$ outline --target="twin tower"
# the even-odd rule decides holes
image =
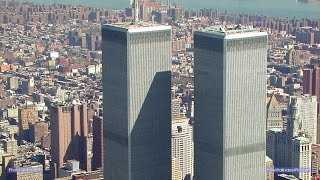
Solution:
[[[208,28],[194,33],[195,64],[194,93],[195,97],[194,140],[195,149],[194,180],[265,180],[265,153],[266,139],[265,135],[266,101],[266,85],[267,33],[258,31],[251,28],[238,26],[234,28]],[[170,26],[164,26],[141,22],[134,24],[122,24],[104,25],[102,29],[103,45],[103,81],[104,125],[104,177],[108,180],[171,180],[171,76],[172,32]]]

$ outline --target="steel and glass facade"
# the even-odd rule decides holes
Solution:
[[[266,115],[266,99],[267,37],[267,33],[263,32],[234,30],[229,32],[201,31],[195,32],[194,40],[195,52],[195,120],[194,129],[195,151],[195,161],[194,180],[250,180],[265,179],[265,167],[266,125],[265,121]]]
[[[171,51],[172,47],[171,38],[171,27],[165,26],[155,26],[149,27],[137,25],[104,25],[102,29],[103,45],[103,79],[104,140],[104,173],[105,179],[112,180],[171,180],[171,74],[170,70],[171,66]]]

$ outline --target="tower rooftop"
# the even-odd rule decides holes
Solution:
[[[119,30],[129,32],[143,32],[165,30],[170,30],[171,28],[171,26],[166,26],[154,23],[148,22],[139,22],[137,23],[123,23],[107,24],[103,25],[103,28]]]
[[[282,132],[282,130],[278,128],[271,128],[269,131],[276,133]]]
[[[297,137],[294,139],[300,142],[300,144],[305,144],[310,143],[309,139],[305,137],[299,136],[301,137]]]
[[[226,39],[241,38],[246,37],[265,36],[267,35],[267,32],[262,32],[257,29],[252,27],[253,26],[243,26],[239,24],[239,25],[226,26],[216,25],[208,27],[198,31],[198,33],[202,34],[202,33],[215,35],[221,37],[225,37]]]
[[[215,32],[227,34],[243,33],[252,32],[257,32],[257,29],[256,29],[251,26],[242,26],[240,23],[239,25],[225,26],[224,27],[220,25],[211,26],[204,29],[204,31]]]

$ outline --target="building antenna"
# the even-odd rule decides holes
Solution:
[[[225,28],[218,22],[217,24],[219,28],[219,31],[224,32],[225,32]]]
[[[139,22],[139,0],[135,0],[134,4],[135,2],[135,18],[134,22],[137,23]]]

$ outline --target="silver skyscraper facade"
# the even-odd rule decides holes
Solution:
[[[213,28],[195,32],[194,42],[195,50],[195,122],[194,127],[195,155],[194,180],[260,180],[265,179],[266,172],[265,167],[266,125],[266,80],[267,76],[266,72],[267,64],[267,33],[258,31],[248,27],[237,26],[232,28]]]
[[[169,180],[171,177],[171,70],[171,51],[172,47],[171,38],[171,27],[144,23],[138,23],[134,24],[124,24],[104,25],[102,29],[103,45],[103,77],[104,144],[104,173],[105,179],[112,180]]]

